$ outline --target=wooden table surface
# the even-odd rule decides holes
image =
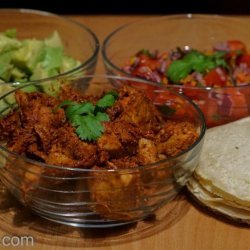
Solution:
[[[121,240],[119,243],[119,237],[115,244],[109,243],[105,246],[95,247],[95,237],[92,238],[93,244],[90,244],[85,248],[90,249],[109,250],[107,249],[118,250],[205,250],[250,250],[250,229],[241,225],[232,223],[226,220],[223,220],[196,205],[185,193],[181,196],[181,200],[171,213],[171,220],[166,221],[161,223],[157,230],[153,230],[149,233],[138,234],[130,237],[127,241]],[[73,19],[88,26],[96,33],[99,39],[101,43],[106,35],[118,26],[136,19],[145,18],[141,16],[69,16]],[[34,246],[36,250],[43,249],[84,249],[79,242],[70,246],[64,247],[63,238],[55,235],[52,240],[47,243],[42,243],[37,239],[35,230],[32,235],[34,238]],[[6,227],[2,226],[0,232],[0,238],[7,234],[11,235]],[[98,62],[97,73],[103,73],[103,66],[101,60]],[[26,249],[19,247],[8,247],[8,249]],[[7,247],[0,245],[0,249],[7,249]],[[22,235],[29,234],[23,229]],[[13,228],[13,225],[8,226]],[[32,247],[26,248],[31,249]]]

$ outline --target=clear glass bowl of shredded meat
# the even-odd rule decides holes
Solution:
[[[0,97],[0,179],[18,200],[39,215],[47,219],[72,226],[87,227],[113,227],[145,219],[174,198],[186,183],[197,165],[202,147],[206,127],[203,115],[199,108],[188,99],[166,88],[137,79],[107,76],[85,76],[65,78],[56,82],[49,80],[31,83],[17,88]],[[146,90],[149,85],[151,89],[150,95]]]
[[[173,88],[178,92],[187,96],[193,100],[201,109],[205,115],[207,126],[210,127],[219,125],[233,121],[250,115],[250,42],[248,33],[249,29],[249,18],[245,17],[232,17],[212,15],[189,15],[174,15],[157,18],[149,18],[129,24],[117,29],[108,36],[103,43],[102,52],[106,69],[109,74],[127,76],[131,76],[140,78]]]

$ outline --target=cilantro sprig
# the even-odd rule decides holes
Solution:
[[[76,133],[82,141],[83,140],[92,141],[96,140],[101,136],[104,131],[104,127],[102,122],[110,120],[108,114],[104,113],[106,109],[113,106],[115,102],[118,98],[117,92],[113,91],[109,92],[97,101],[96,105],[93,105],[91,102],[79,103],[67,100],[63,101],[57,108],[65,108],[65,114],[67,118],[70,122],[76,129]]]
[[[199,73],[203,74],[215,68],[220,66],[224,68],[228,69],[228,66],[224,58],[226,52],[220,51],[214,53],[214,54],[210,55],[206,55],[200,52],[193,50],[188,53],[181,59],[172,62],[169,67],[166,73],[170,80],[175,83],[179,83],[181,79],[185,78],[187,76],[193,71],[199,72]]]
[[[113,106],[113,105],[118,98],[118,96],[117,92],[113,91],[109,92],[105,95],[99,100],[98,101],[96,105],[96,109],[102,109],[104,110],[112,106]]]

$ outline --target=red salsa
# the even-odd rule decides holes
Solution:
[[[243,42],[236,40],[231,40],[214,45],[211,50],[201,51],[185,46],[185,48],[177,48],[173,50],[164,52],[155,51],[151,51],[144,49],[140,51],[131,57],[127,65],[123,67],[124,71],[133,76],[142,78],[169,86],[178,86],[182,93],[191,98],[202,110],[207,120],[207,126],[213,126],[225,123],[246,116],[250,114],[250,55],[247,50],[246,46]],[[207,91],[208,86],[213,91]],[[220,87],[230,87],[221,89]],[[184,88],[186,87],[195,87],[193,88]]]
[[[131,57],[129,63],[122,69],[134,76],[144,78],[155,82],[172,85],[173,84],[197,87],[216,87],[233,86],[247,84],[250,82],[250,55],[247,51],[245,44],[240,41],[229,41],[215,45],[210,51],[200,51],[189,48],[185,49],[178,48],[169,52],[158,53],[159,51],[152,52],[144,49],[140,51],[135,55]]]

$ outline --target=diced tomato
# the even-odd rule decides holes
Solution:
[[[242,63],[246,64],[249,68],[250,66],[250,55],[249,54],[245,54],[240,56],[239,56],[236,61],[237,65],[240,65]]]
[[[160,67],[160,63],[158,58],[152,58],[146,55],[143,54],[139,56],[140,60],[140,61],[139,65],[142,66],[148,66],[153,72],[156,68]]]
[[[230,113],[228,114],[232,120],[235,120],[246,116],[249,115],[248,104],[247,106],[247,101],[244,94],[239,91],[238,88],[228,88],[224,90],[223,89],[225,97],[226,96],[228,96],[228,98],[230,98],[232,104],[231,106]],[[222,104],[221,109],[226,108],[222,102]]]
[[[146,66],[141,66],[143,67],[138,67],[134,69],[131,73],[132,75],[136,77],[140,77],[145,79],[147,80],[151,80],[152,69],[151,71],[150,67]]]
[[[216,69],[212,69],[208,74],[204,76],[205,83],[206,81],[206,86],[215,87],[215,86],[219,86],[221,87],[226,85],[227,81],[227,74],[225,70],[221,68],[214,68]]]
[[[234,52],[238,53],[240,52],[244,54],[247,52],[246,45],[242,42],[238,40],[231,40],[227,41],[227,43],[231,52]]]

